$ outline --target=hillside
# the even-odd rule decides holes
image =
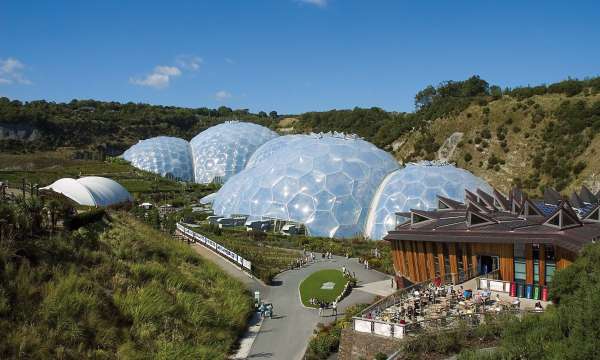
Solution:
[[[584,183],[597,192],[600,188],[600,165],[595,155],[600,141],[596,135],[600,130],[600,77],[582,80],[570,79],[553,84],[502,89],[474,76],[463,81],[447,81],[435,86],[429,86],[415,95],[415,112],[407,113],[389,112],[379,108],[339,110],[280,116],[275,112],[253,114],[246,110],[170,107],[141,104],[75,100],[69,103],[54,103],[42,101],[24,103],[0,97],[0,150],[11,154],[52,151],[70,146],[75,157],[82,159],[102,158],[106,155],[117,155],[140,139],[161,135],[182,137],[188,140],[204,129],[227,120],[236,119],[258,123],[276,130],[281,134],[334,131],[357,134],[394,154],[402,162],[437,158],[437,152],[451,134],[458,133],[452,138],[457,150],[443,157],[483,177],[498,188],[506,190],[513,185],[520,185],[532,194],[540,194],[547,185],[562,191],[568,191]]]
[[[112,213],[110,219],[72,231],[50,235],[33,222],[22,222],[19,205],[12,207],[3,203],[1,211],[3,218],[16,233],[3,230],[0,244],[0,358],[65,359],[93,358],[98,359],[118,358],[133,359],[225,359],[244,327],[251,308],[251,299],[240,284],[212,264],[202,259],[186,245],[137,221],[125,213]]]
[[[435,149],[454,133],[462,133],[462,138],[448,160],[484,178],[490,183],[506,192],[512,184],[518,184],[532,192],[541,192],[544,185],[553,186],[560,190],[570,191],[585,184],[595,191],[600,190],[600,161],[596,153],[600,145],[600,137],[596,136],[600,130],[600,94],[579,94],[570,97],[564,94],[537,95],[522,100],[509,96],[503,96],[484,105],[472,104],[458,114],[452,114],[437,119],[421,129],[417,129],[400,137],[397,142],[403,145],[393,152],[399,160],[406,161],[438,157],[438,153],[426,150],[422,144],[433,141]]]

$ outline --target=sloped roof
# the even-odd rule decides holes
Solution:
[[[429,220],[415,224],[411,220],[399,225],[384,238],[388,240],[404,240],[450,242],[531,243],[539,243],[554,244],[573,252],[579,252],[585,244],[600,239],[600,222],[595,222],[591,220],[583,221],[579,220],[578,215],[568,201],[561,201],[557,204],[546,204],[542,201],[527,200],[527,196],[519,191],[512,191],[511,196],[512,209],[517,201],[521,201],[521,206],[532,211],[502,211],[493,206],[487,207],[478,201],[477,197],[483,197],[481,193],[466,193],[467,207],[457,206],[453,209],[444,209],[440,211],[412,211],[412,213]],[[548,223],[548,220],[560,212],[562,217],[568,217],[570,221],[556,225]]]
[[[77,179],[67,178],[63,178],[56,181],[50,185],[39,189],[45,191],[50,191],[61,194],[80,205],[99,207],[104,207],[132,201],[133,199],[129,192],[123,186],[111,179],[95,176],[90,176]]]

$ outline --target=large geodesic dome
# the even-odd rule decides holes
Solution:
[[[397,225],[395,212],[406,212],[412,209],[429,210],[436,209],[438,204],[437,195],[463,202],[465,190],[475,191],[479,188],[490,193],[492,189],[484,180],[477,177],[468,171],[446,163],[425,161],[417,163],[410,163],[406,167],[389,174],[382,182],[373,199],[364,235],[373,240],[380,240]]]
[[[213,202],[213,209],[216,215],[228,216],[235,215],[248,215],[250,219],[277,219],[304,224],[309,235],[342,238],[362,235],[370,203],[379,184],[387,174],[397,169],[398,165],[394,158],[389,154],[370,143],[356,137],[339,134],[312,134],[285,136],[269,141],[256,151],[257,155],[245,170],[234,176],[220,189]]]
[[[276,133],[265,127],[253,123],[230,121],[209,128],[195,136],[190,142],[194,166],[194,177],[196,183],[226,182],[229,178],[242,170],[250,157],[259,146],[278,136]]]
[[[186,181],[193,181],[193,169],[192,158],[189,143],[183,139],[171,137],[160,136],[140,141],[134,145],[123,153],[123,158],[128,161],[134,166],[140,169],[165,176],[169,174],[176,178]]]

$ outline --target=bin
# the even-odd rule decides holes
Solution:
[[[522,284],[517,284],[517,297],[522,298],[524,297],[524,285]]]
[[[516,283],[515,282],[511,282],[510,285],[510,296],[512,297],[516,297],[517,293]]]
[[[527,285],[526,286],[526,291],[525,289],[526,294],[526,298],[528,299],[532,299],[533,297],[533,285],[529,284]]]
[[[548,289],[545,285],[542,289],[542,300],[544,301],[548,301]]]
[[[536,300],[540,300],[540,287],[537,285],[535,285],[533,291],[533,298]]]

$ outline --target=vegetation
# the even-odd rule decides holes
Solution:
[[[342,329],[347,328],[352,325],[352,317],[359,313],[369,305],[367,304],[358,304],[346,308],[343,318],[337,319],[332,323],[328,325],[318,324],[315,334],[310,341],[305,355],[307,360],[323,360],[328,359],[330,355],[338,351],[341,334]]]
[[[331,303],[343,292],[346,284],[349,280],[341,271],[334,269],[325,269],[313,273],[303,280],[300,285],[299,289],[301,300],[304,306],[309,307],[318,307],[318,305],[310,304],[310,299],[316,299]],[[329,282],[335,283],[333,289],[322,289],[323,284]]]
[[[496,186],[506,189],[513,184],[523,186],[531,193],[540,192],[547,186],[565,189],[589,181],[598,165],[587,160],[600,143],[595,136],[600,129],[600,77],[581,80],[569,79],[554,84],[501,89],[475,75],[463,81],[448,81],[420,90],[415,97],[415,111],[411,113],[388,112],[378,108],[310,112],[291,117],[280,116],[275,111],[253,114],[244,109],[235,110],[225,107],[214,109],[201,108],[195,109],[87,100],[74,100],[69,103],[55,103],[43,101],[21,102],[0,97],[0,127],[9,131],[31,133],[29,137],[4,137],[0,142],[0,149],[6,152],[19,154],[72,147],[76,158],[103,160],[106,155],[117,155],[140,139],[161,135],[176,136],[189,139],[210,126],[233,119],[255,122],[285,132],[320,132],[335,131],[357,134],[387,150],[394,151],[397,158],[403,161],[435,158],[438,149],[451,132],[458,131],[465,133],[465,146],[457,151],[451,160],[485,178]],[[509,154],[505,163],[487,164],[492,155],[499,159],[507,158],[502,154]],[[136,184],[126,184],[134,189]],[[522,171],[524,163],[528,171]]]
[[[100,148],[109,154],[122,151],[142,139],[160,135],[181,137],[189,140],[199,132],[211,126],[228,120],[239,119],[256,122],[266,126],[272,126],[277,117],[276,111],[270,118],[265,113],[253,114],[244,109],[234,110],[224,106],[217,109],[199,108],[195,109],[132,103],[104,102],[92,100],[74,100],[68,103],[55,103],[41,100],[24,103],[6,98],[0,98],[0,125],[5,128],[29,131],[37,130],[38,135],[34,142],[20,139],[7,139],[0,142],[0,149],[4,151],[25,152],[56,149],[60,147],[71,147],[94,150]]]
[[[318,252],[330,252],[337,255],[356,257],[368,260],[371,268],[390,274],[394,273],[392,260],[390,254],[390,244],[385,241],[370,241],[362,239],[334,239],[317,237],[297,236],[288,236],[274,233],[252,232],[247,232],[243,229],[221,229],[215,226],[205,224],[193,229],[199,232],[215,241],[219,242],[232,250],[238,252],[252,262],[258,276],[264,281],[268,282],[278,273],[289,268],[301,254],[299,250]],[[373,255],[376,248],[380,256]]]
[[[244,329],[251,307],[251,299],[238,282],[227,276],[212,264],[203,260],[188,247],[122,213],[114,213],[97,223],[98,214],[88,217],[75,231],[58,231],[43,209],[55,209],[34,197],[16,204],[0,203],[0,335],[0,358],[140,358],[224,359],[232,348],[239,333]]]
[[[199,232],[229,249],[241,255],[252,263],[252,271],[262,280],[266,283],[270,283],[275,275],[290,268],[301,255],[298,251],[277,247],[273,247],[262,241],[266,237],[264,233],[258,233],[241,231],[223,230],[216,226],[212,225],[204,225],[201,227],[192,230]]]
[[[469,327],[466,323],[462,323],[455,328],[444,331],[436,331],[426,332],[419,335],[406,338],[402,343],[400,359],[404,360],[415,359],[445,359],[452,355],[462,351],[466,356],[470,356],[475,350],[494,346],[498,344],[498,339],[507,321],[507,317],[502,317],[490,316],[486,318],[485,323],[475,328]]]
[[[525,355],[531,359],[588,359],[597,358],[598,351],[596,343],[600,335],[600,314],[598,310],[600,303],[600,244],[590,244],[584,250],[582,255],[569,267],[557,272],[550,289],[550,293],[556,305],[549,308],[546,312],[539,316],[528,316],[521,320],[511,320],[502,332],[500,350],[494,355],[499,359],[520,359]]]

